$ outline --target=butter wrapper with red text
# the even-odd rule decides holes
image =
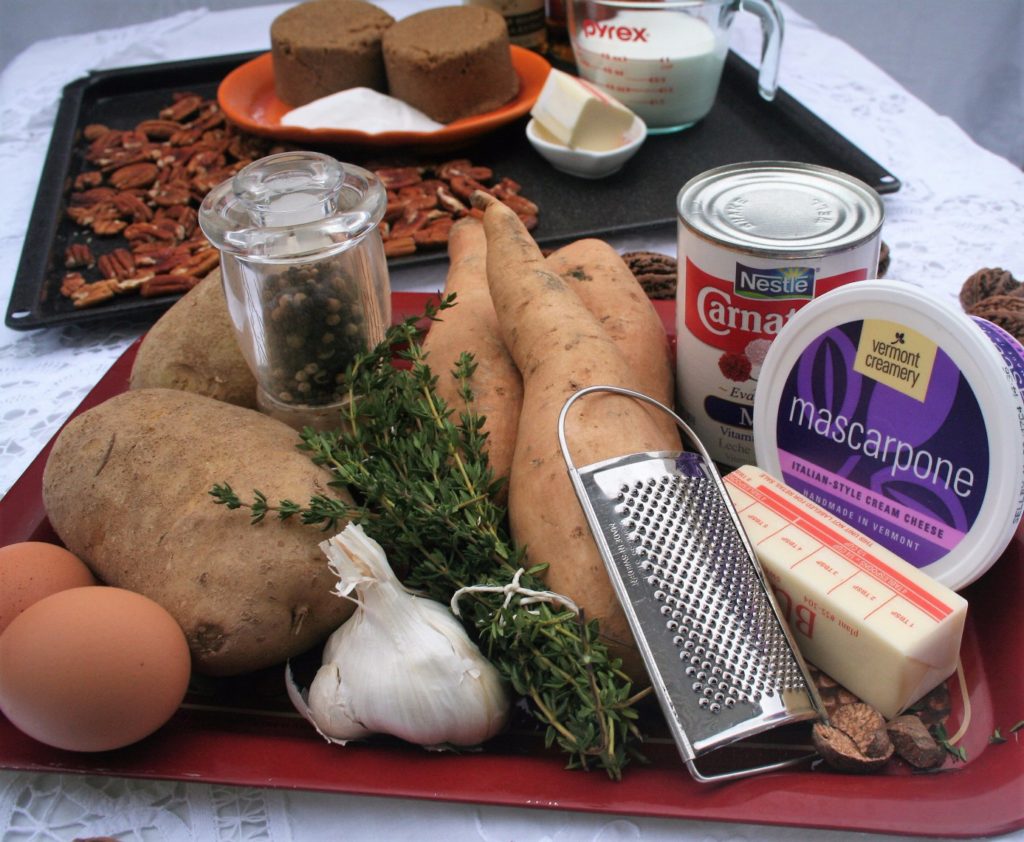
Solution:
[[[727,475],[724,482],[745,530],[803,656],[889,719],[932,690],[955,671],[968,605],[962,597],[757,467],[744,466]]]

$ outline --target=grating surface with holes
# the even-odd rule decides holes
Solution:
[[[648,649],[646,660],[662,704],[679,724],[696,755],[806,711],[810,704],[803,670],[769,598],[759,572],[713,472],[698,454],[685,453],[669,458],[639,454],[580,469],[579,476],[591,524],[634,631]]]

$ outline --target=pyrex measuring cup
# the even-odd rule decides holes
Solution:
[[[771,101],[776,90],[784,21],[773,0],[574,0],[569,5],[569,30],[579,75],[621,101],[644,120],[651,134],[665,133],[688,128],[705,116],[714,103],[728,47],[728,30],[737,10],[751,11],[761,19],[763,43],[758,85],[761,96]]]

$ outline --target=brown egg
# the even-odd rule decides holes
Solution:
[[[190,674],[190,655],[184,633],[167,611],[147,597],[120,588],[93,586],[66,590],[43,598],[15,618],[0,637],[0,711],[21,731],[50,746],[77,751],[102,751],[132,744],[155,731],[173,715],[184,697]]]
[[[69,588],[96,585],[97,581],[87,566],[76,556],[60,546],[44,542],[28,541],[13,544],[0,548],[0,634],[14,618],[31,605],[42,598]]]

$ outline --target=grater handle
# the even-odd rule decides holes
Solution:
[[[690,443],[705,461],[722,498],[728,500],[728,493],[720,474],[712,458],[696,434],[676,412],[656,399],[637,391],[623,387],[608,385],[593,385],[581,389],[568,398],[564,404],[558,418],[558,434],[559,442],[569,473],[577,492],[581,491],[578,482],[579,470],[572,460],[565,432],[565,420],[572,405],[579,399],[587,395],[598,392],[613,393],[633,398],[649,404],[669,415],[683,432]],[[749,556],[754,560],[754,552],[740,521],[734,510],[730,506],[730,514],[742,542]],[[760,567],[755,561],[754,568],[770,596],[770,590]]]
[[[564,404],[558,419],[558,434],[559,442],[566,464],[571,471],[576,471],[576,466],[572,460],[565,434],[565,420],[571,406],[579,399],[589,394],[597,392],[606,392],[618,394],[633,398],[647,403],[659,409],[670,416],[700,454],[709,464],[713,464],[712,459],[694,432],[679,415],[656,399],[642,393],[627,388],[609,385],[594,385],[581,389],[568,398]]]

